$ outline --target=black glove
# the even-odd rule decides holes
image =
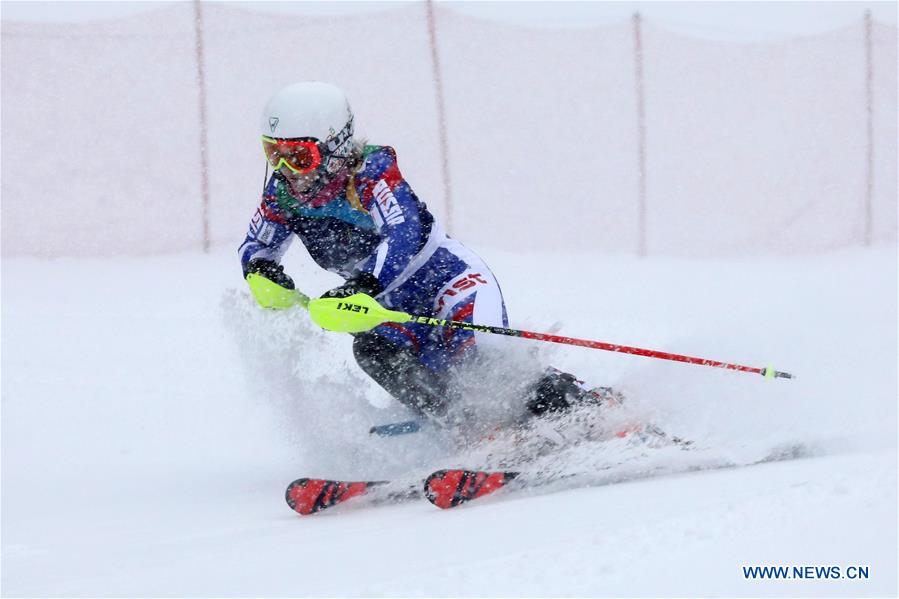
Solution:
[[[250,274],[257,274],[287,289],[294,289],[295,285],[291,278],[283,272],[283,266],[270,259],[257,258],[249,261],[246,267],[245,273],[245,277]]]
[[[373,297],[379,294],[383,289],[377,278],[372,274],[365,272],[360,272],[348,280],[342,285],[326,292],[320,298],[343,298],[348,297],[357,293],[363,293]]]

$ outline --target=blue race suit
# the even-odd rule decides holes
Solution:
[[[249,260],[257,258],[279,261],[295,235],[300,238],[313,260],[321,267],[349,279],[363,272],[375,276],[383,290],[376,298],[384,307],[420,315],[497,326],[509,326],[501,290],[491,271],[478,256],[448,236],[400,173],[394,148],[383,146],[365,146],[362,165],[350,178],[346,188],[324,203],[312,201],[300,205],[290,193],[288,182],[277,171],[272,175],[264,191],[261,205],[251,221],[248,234],[239,251],[245,275]],[[478,343],[484,344],[484,334],[418,324],[384,323],[368,333],[406,349],[417,357],[421,364],[436,373],[445,372],[471,354]]]

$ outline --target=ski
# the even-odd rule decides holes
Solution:
[[[449,509],[471,500],[485,496],[502,488],[519,476],[520,472],[510,471],[476,471],[460,469],[437,470],[426,478],[424,485],[424,495],[432,504],[442,509]]]
[[[402,435],[415,433],[421,431],[425,424],[423,420],[411,420],[407,421],[371,426],[369,433],[381,437],[393,437]]]
[[[597,486],[637,480],[670,474],[679,474],[703,471],[723,470],[802,458],[810,455],[808,448],[801,444],[788,444],[773,450],[765,457],[746,463],[729,462],[708,464],[669,471],[646,471],[629,473],[621,478],[613,476],[604,480],[594,479],[603,470],[611,470],[615,464],[593,471],[564,473],[550,470],[518,471],[452,469],[438,470],[427,477],[424,487],[424,496],[435,506],[442,509],[452,508],[493,493],[507,487],[511,490],[533,489],[566,479],[582,478],[588,481],[593,478],[588,486]],[[686,450],[685,441],[678,439],[676,444]]]
[[[403,483],[402,481],[359,481],[355,482],[310,478],[300,478],[290,483],[285,492],[285,499],[289,507],[302,516],[314,514],[357,498],[356,503],[361,502],[370,505],[399,502],[418,497],[421,493],[420,481],[416,480],[414,484]]]

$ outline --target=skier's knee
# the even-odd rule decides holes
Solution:
[[[369,333],[362,333],[355,337],[353,343],[353,353],[358,364],[365,372],[377,380],[378,378],[375,374],[391,366],[399,357],[404,349],[381,336]]]
[[[384,337],[371,333],[364,333],[356,336],[353,345],[354,356],[360,367],[376,382],[396,399],[411,408],[419,412],[432,415],[442,413],[445,408],[446,392],[446,381],[439,375],[423,365],[411,349],[396,344]]]

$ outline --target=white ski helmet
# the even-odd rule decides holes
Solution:
[[[265,136],[282,139],[313,138],[324,143],[348,127],[352,136],[353,114],[347,98],[341,90],[335,86],[327,83],[311,81],[291,84],[281,89],[270,98],[263,111],[261,122],[261,133]]]

